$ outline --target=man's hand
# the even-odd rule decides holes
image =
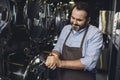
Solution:
[[[57,67],[60,67],[61,61],[59,58],[58,54],[60,54],[56,51],[52,51],[48,57],[47,58],[45,64],[47,67],[53,70]]]

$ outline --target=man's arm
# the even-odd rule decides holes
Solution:
[[[60,65],[56,67],[63,68],[72,69],[76,70],[80,70],[84,69],[84,66],[79,59],[77,60],[61,60],[59,64]]]
[[[81,63],[80,59],[76,60],[60,60],[59,57],[59,53],[56,51],[52,51],[50,55],[49,57],[48,55],[48,57],[45,64],[47,64],[45,65],[49,67],[47,68],[54,69],[57,67],[62,68],[72,69],[79,70],[84,69],[84,65]]]

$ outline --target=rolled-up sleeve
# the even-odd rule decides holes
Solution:
[[[80,59],[81,63],[85,66],[85,70],[91,71],[92,70],[96,67],[97,62],[99,58],[100,53],[101,53],[103,42],[103,37],[100,31],[96,32],[91,38],[91,39],[88,40],[87,43],[87,47],[84,55],[83,58]]]

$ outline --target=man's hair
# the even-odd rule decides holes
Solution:
[[[87,18],[89,18],[91,14],[90,7],[87,3],[83,2],[77,2],[73,7],[71,11],[73,11],[74,7],[75,8],[78,10],[83,10],[87,12]]]

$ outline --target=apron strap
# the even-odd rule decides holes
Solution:
[[[87,26],[86,30],[82,39],[80,47],[82,50],[84,40],[88,30],[89,26]]]

